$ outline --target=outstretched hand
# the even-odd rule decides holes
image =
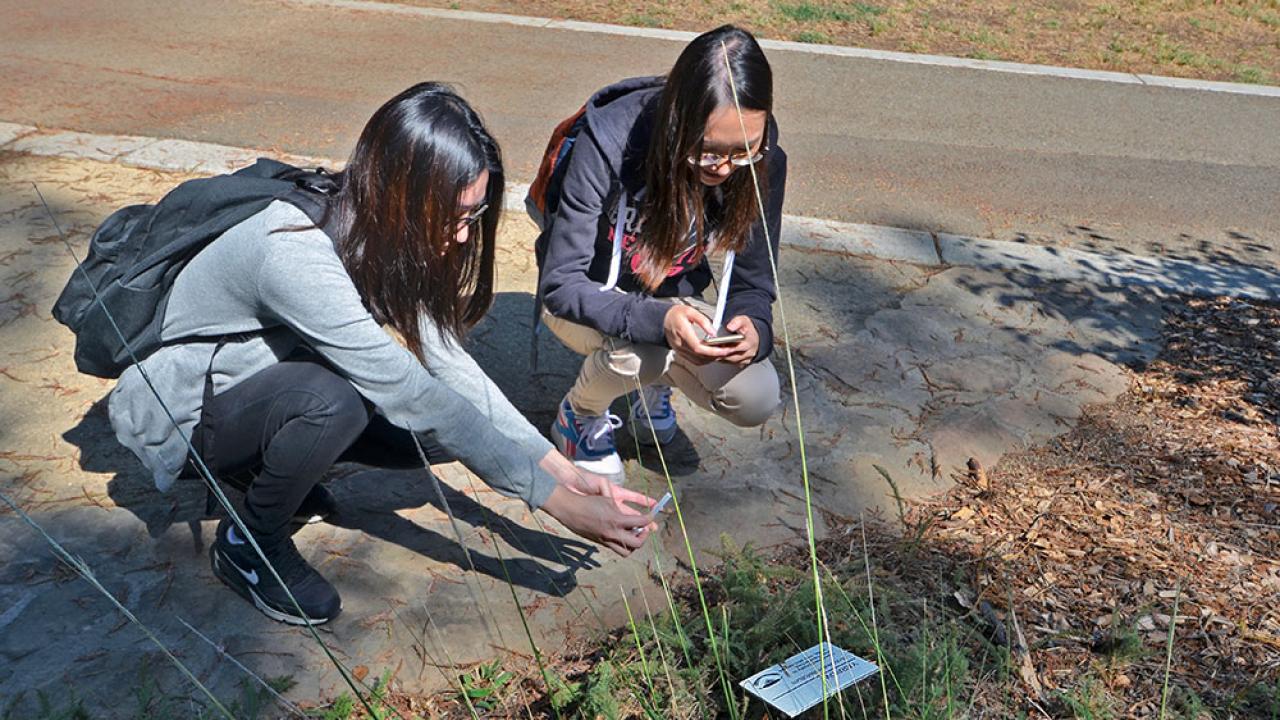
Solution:
[[[579,495],[607,497],[613,498],[620,509],[627,509],[626,503],[634,504],[647,509],[652,507],[656,504],[655,500],[643,494],[615,484],[604,477],[575,467],[574,473],[569,479],[562,483],[569,490]]]
[[[558,484],[541,508],[579,536],[602,545],[624,557],[642,546],[650,533],[656,526],[647,515],[627,508],[621,501],[614,498],[596,495],[583,495],[569,489],[564,485]]]
[[[614,485],[603,477],[582,471],[553,449],[543,461],[544,468],[557,479],[557,486],[541,508],[579,536],[605,546],[624,557],[643,545],[649,534],[656,526],[646,513],[637,511],[632,505],[648,510],[656,505],[656,501],[638,492]]]

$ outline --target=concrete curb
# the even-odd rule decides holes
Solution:
[[[1183,260],[1124,254],[1109,254],[891,227],[860,224],[785,215],[781,241],[793,247],[842,253],[932,267],[962,266],[1022,273],[1044,280],[1085,282],[1109,286],[1144,287],[1170,292],[1280,300],[1280,273],[1253,266],[1201,264]],[[101,135],[50,129],[0,122],[0,150],[50,157],[82,158],[156,170],[208,174],[225,173],[252,163],[261,154],[302,166],[339,166],[344,161],[260,151],[178,139]],[[508,211],[522,212],[528,184],[512,183],[508,185],[503,204]]]
[[[283,161],[299,165],[310,166],[333,163],[323,159],[261,151],[186,140],[117,135],[99,135],[72,131],[46,130],[8,123],[0,123],[0,150],[17,152],[40,156],[80,158],[122,164],[134,167],[169,171],[212,174],[226,173],[252,163],[257,157],[268,154]]]
[[[765,49],[792,52],[965,69],[1116,83],[1172,89],[1217,92],[1280,98],[1280,87],[1065,67],[879,50],[847,46],[825,45],[763,38],[760,43]],[[406,5],[370,0],[278,0],[286,4],[304,7],[321,7],[415,17],[506,25],[655,39],[687,43],[698,34],[693,32],[537,17]]]
[[[927,266],[940,266],[944,263],[938,253],[933,235],[928,232],[892,227],[850,223],[799,216],[785,215],[781,242],[796,247],[874,257],[880,259]]]
[[[36,128],[17,124],[0,122],[0,149],[5,146],[22,137],[37,132]]]

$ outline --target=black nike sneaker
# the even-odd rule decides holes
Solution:
[[[341,599],[335,588],[304,560],[291,538],[270,542],[259,541],[261,548],[305,614],[304,618],[252,548],[228,519],[223,519],[218,526],[215,540],[210,550],[212,568],[217,577],[273,620],[295,625],[305,625],[307,620],[316,625],[330,621],[341,612]]]

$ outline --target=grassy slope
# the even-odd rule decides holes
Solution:
[[[650,27],[701,31],[728,21],[741,24],[766,37],[904,51],[1261,84],[1280,84],[1280,0],[1140,0],[1125,2],[1095,0],[1012,2],[1008,0],[876,0],[869,2],[837,0],[555,0],[395,0],[409,4],[567,18]]]

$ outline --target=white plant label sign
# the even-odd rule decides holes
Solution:
[[[874,675],[878,670],[876,665],[833,645],[822,643],[789,658],[782,663],[770,667],[740,682],[741,687],[791,717],[795,716],[823,701],[824,674],[827,698],[854,684]],[[825,664],[825,673],[818,672],[820,664]]]

